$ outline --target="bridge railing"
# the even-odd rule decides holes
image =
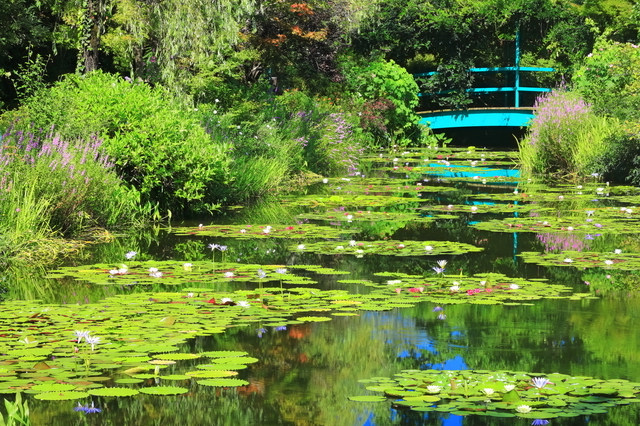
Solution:
[[[488,73],[515,72],[515,82],[514,86],[496,87],[470,88],[465,90],[466,93],[484,93],[507,92],[515,92],[515,108],[520,107],[520,92],[549,92],[553,89],[534,87],[520,86],[520,72],[554,72],[555,68],[535,67],[524,67],[517,66],[513,67],[502,67],[480,68],[471,68],[467,70],[468,72],[479,73]],[[413,77],[425,77],[434,75],[439,73],[436,71],[414,74]],[[434,95],[448,94],[456,90],[446,90],[434,93]],[[425,96],[421,92],[418,96]]]

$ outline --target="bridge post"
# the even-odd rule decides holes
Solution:
[[[519,23],[516,30],[515,51],[515,82],[514,86],[515,90],[514,89],[515,101],[515,107],[518,108],[520,107],[519,91],[520,85],[520,30]]]

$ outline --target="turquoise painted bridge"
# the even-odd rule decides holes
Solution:
[[[528,126],[531,120],[535,117],[534,110],[530,107],[522,108],[474,108],[466,110],[449,110],[422,112],[417,112],[420,117],[420,123],[426,125],[435,130],[439,129],[473,127],[487,127],[506,126],[521,127]]]
[[[525,92],[550,92],[551,88],[528,87],[520,85],[520,72],[554,72],[554,68],[530,67],[524,67],[520,66],[521,55],[520,50],[520,35],[519,30],[516,34],[515,51],[515,66],[509,67],[472,68],[466,70],[471,73],[514,73],[515,77],[513,86],[476,88],[467,89],[466,93],[514,93],[513,107],[475,108],[464,110],[449,110],[427,111],[418,112],[421,124],[427,125],[434,130],[450,128],[473,127],[485,127],[506,126],[521,127],[528,126],[535,115],[532,107],[520,107],[520,93]],[[426,73],[414,74],[414,77],[427,77],[439,73],[435,71]],[[451,90],[430,94],[434,96],[453,92]],[[420,97],[426,94],[419,94]]]

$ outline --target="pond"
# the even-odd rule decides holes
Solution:
[[[640,240],[635,231],[640,212],[636,188],[610,187],[593,179],[583,184],[550,187],[522,179],[513,169],[515,152],[427,149],[413,152],[377,153],[368,157],[357,175],[315,182],[302,193],[265,204],[231,210],[215,218],[116,236],[108,243],[87,247],[62,267],[46,271],[35,267],[10,271],[8,291],[0,308],[0,390],[8,400],[19,390],[29,402],[31,425],[515,425],[636,425],[640,414],[640,355],[637,331],[640,327],[640,300],[635,291],[640,275]]]

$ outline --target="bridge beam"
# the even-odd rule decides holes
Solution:
[[[462,111],[458,110],[454,111],[419,112],[420,119],[420,123],[426,125],[435,130],[438,129],[468,127],[497,127],[506,126],[519,127],[528,126],[530,121],[535,117],[532,109],[494,108],[490,109],[468,110]]]

